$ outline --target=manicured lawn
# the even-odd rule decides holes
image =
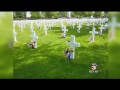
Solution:
[[[13,53],[14,65],[14,78],[40,78],[41,79],[46,78],[44,79],[53,78],[68,79],[72,78],[79,79],[89,79],[96,78],[94,79],[103,78],[108,78],[108,34],[108,30],[104,31],[103,30],[103,35],[95,35],[95,42],[90,44],[88,44],[89,42],[87,37],[92,35],[88,32],[92,30],[92,25],[89,30],[86,30],[86,26],[84,24],[81,32],[82,33],[77,33],[77,28],[73,29],[69,26],[67,26],[67,28],[69,31],[67,33],[67,37],[64,39],[60,37],[61,32],[60,28],[60,24],[59,23],[57,24],[51,29],[53,30],[48,30],[48,34],[47,36],[40,34],[42,33],[42,29],[38,29],[35,25],[35,29],[34,30],[39,38],[38,37],[37,43],[38,41],[38,48],[36,49],[31,49],[27,47],[27,41],[30,41],[31,39],[32,32],[29,32],[29,27],[27,26],[22,33],[18,28],[18,26],[16,27],[17,37],[18,42],[14,43]],[[75,35],[76,37],[76,42],[78,42],[80,43],[80,47],[76,47],[75,50],[75,59],[70,61],[70,63],[67,62],[62,55],[63,54],[63,50],[70,46],[66,45],[66,40],[70,40],[70,35]],[[98,65],[97,69],[100,71],[97,73],[89,73],[90,68],[91,70],[91,64],[93,63],[97,63]],[[98,31],[98,27],[96,25],[97,29]]]

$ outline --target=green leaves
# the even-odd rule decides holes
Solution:
[[[31,18],[34,19],[46,19],[44,18],[48,19],[63,18],[67,18],[68,16],[68,12],[70,11],[38,11],[34,12],[31,12]],[[72,11],[71,13],[71,17],[76,18],[87,17],[91,17],[92,16],[98,18],[98,17],[102,17],[103,15],[102,11],[97,12],[89,11],[91,12],[87,11]],[[26,12],[14,12],[13,15],[13,19],[26,19]],[[104,14],[107,18],[108,13],[109,12],[105,12]]]
[[[26,17],[26,12],[13,12],[13,19],[25,19]]]
[[[40,17],[40,12],[31,12],[31,18],[35,19],[39,19]]]

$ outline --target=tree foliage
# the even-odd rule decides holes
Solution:
[[[26,12],[13,12],[13,20],[15,18],[19,19],[23,19],[26,18]]]
[[[63,18],[67,18],[68,16],[68,12],[66,11],[48,11],[50,12],[46,11],[40,11],[42,12],[38,11],[40,12],[31,12],[31,18],[34,19],[46,19],[44,18],[48,19]],[[99,17],[103,17],[103,16],[102,12],[98,11],[100,12],[87,11],[89,12],[85,11],[72,11],[71,13],[71,17],[74,18],[90,17],[92,16],[98,18]],[[18,18],[22,18],[26,19],[26,12],[14,12],[13,16],[14,14],[13,18],[15,19]],[[105,12],[104,15],[105,16],[107,17],[108,13],[109,12]]]
[[[31,18],[35,19],[39,19],[40,17],[40,12],[31,12]]]

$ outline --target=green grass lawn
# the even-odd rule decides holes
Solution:
[[[38,29],[35,25],[35,29],[34,30],[39,38],[38,37],[37,43],[38,41],[38,48],[36,49],[29,49],[27,46],[27,41],[30,41],[31,39],[32,32],[29,32],[29,27],[27,26],[22,33],[18,28],[18,26],[16,27],[17,37],[18,42],[14,43],[13,53],[14,65],[14,78],[30,78],[34,79],[37,78],[51,79],[55,78],[62,79],[91,79],[96,78],[94,79],[105,78],[109,78],[108,67],[108,44],[107,46],[108,40],[108,30],[104,31],[103,30],[103,35],[95,35],[95,42],[90,44],[88,44],[89,42],[87,37],[92,35],[88,32],[92,30],[92,25],[89,30],[86,30],[86,26],[84,24],[81,32],[82,33],[77,33],[77,28],[73,29],[69,26],[67,26],[68,31],[67,33],[67,37],[64,39],[60,37],[61,32],[60,27],[60,23],[59,23],[54,27],[53,26],[52,30],[48,30],[48,35],[42,35],[42,30]],[[78,42],[80,43],[80,47],[76,47],[75,50],[75,59],[70,61],[70,63],[67,62],[62,55],[63,54],[63,50],[70,46],[66,45],[66,40],[70,40],[70,35],[75,35],[76,37],[76,42]],[[91,65],[92,63],[96,63],[98,64],[98,68],[97,69],[101,72],[95,73],[89,73],[90,68],[91,70]],[[96,28],[98,28],[97,25]]]

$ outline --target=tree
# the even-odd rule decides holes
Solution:
[[[63,11],[64,12],[60,12],[60,16],[63,17],[67,17],[67,12]]]
[[[91,16],[89,17],[93,16],[93,12],[88,12],[88,16]]]
[[[51,17],[53,18],[57,18],[58,14],[58,12],[50,12]]]
[[[48,18],[56,18],[60,17],[60,13],[56,11],[52,12],[47,12],[49,11],[45,12],[45,17]]]
[[[41,11],[43,12],[40,12],[40,16],[41,18],[45,18],[45,12]]]
[[[98,17],[102,17],[103,13],[102,15],[102,12],[96,12],[92,15],[97,18]]]
[[[31,18],[35,19],[39,19],[40,17],[40,12],[31,12]]]
[[[13,16],[14,14],[13,19],[25,19],[26,17],[26,12],[20,12],[16,11],[18,12],[13,12]]]
[[[80,12],[74,11],[71,13],[71,16],[76,18],[80,17]]]

